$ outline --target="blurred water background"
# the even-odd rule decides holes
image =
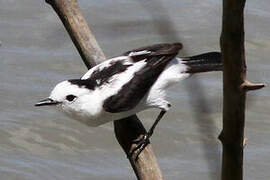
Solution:
[[[76,121],[67,118],[53,109],[47,108],[37,108],[33,106],[37,101],[47,96],[56,83],[63,80],[80,77],[86,70],[75,48],[62,24],[51,7],[42,0],[0,0],[0,135],[0,179],[17,180],[64,180],[82,180],[86,179],[103,180],[136,179],[125,155],[114,137],[112,122],[97,128],[90,128]],[[206,0],[202,1],[192,0],[173,1],[169,0],[150,1],[144,0],[79,0],[79,4],[86,19],[107,57],[118,55],[130,49],[149,44],[164,42],[173,42],[179,40],[185,45],[179,56],[195,55],[203,52],[219,50],[219,39],[221,27],[222,2],[217,0]],[[220,171],[221,147],[217,137],[221,130],[222,120],[222,75],[219,71],[194,76],[172,89],[169,98],[173,106],[159,125],[152,139],[152,143],[164,176],[168,180],[184,179],[201,180],[218,179]],[[246,125],[245,137],[249,139],[245,149],[244,166],[244,175],[246,180],[268,180],[270,176],[270,119],[270,94],[269,87],[259,91],[248,93]],[[270,65],[269,60],[270,50],[270,0],[247,0],[245,15],[246,39],[246,51],[249,81],[270,83]],[[151,125],[158,112],[154,109],[138,114],[147,128]],[[199,101],[202,94],[207,102],[208,113],[200,112]],[[197,88],[195,81],[200,83],[200,88],[195,91],[189,92],[192,87]],[[166,20],[170,21],[170,25],[166,24]],[[198,121],[198,117],[206,117]]]

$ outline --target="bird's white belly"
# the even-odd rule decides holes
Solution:
[[[130,111],[128,111],[117,113],[112,113],[103,111],[99,116],[94,116],[90,117],[90,116],[81,117],[75,118],[77,117],[73,117],[71,118],[76,119],[81,122],[87,125],[92,127],[96,127],[111,121],[118,120],[128,117],[139,112],[138,108],[136,108]]]

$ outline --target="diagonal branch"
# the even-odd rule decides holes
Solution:
[[[46,0],[47,3],[51,5],[58,15],[62,21],[86,66],[89,69],[95,65],[105,60],[105,57],[94,36],[91,32],[88,26],[79,9],[78,5],[77,0]],[[138,158],[138,160],[135,160],[136,156],[129,157],[130,162],[138,179],[143,180],[159,180],[163,179],[162,174],[153,151],[151,144],[149,144],[141,153]],[[139,137],[145,134],[145,130],[142,124],[135,114],[133,116],[126,118],[122,120],[114,121],[115,133],[118,141],[124,150],[127,155],[130,152],[132,147],[136,145],[132,143],[132,142]]]
[[[47,3],[51,5],[60,18],[64,25],[71,38],[79,53],[87,68],[89,69],[99,63],[100,63],[106,59],[104,54],[100,47],[99,46],[94,36],[88,26],[79,9],[78,5],[77,0],[46,0]]]

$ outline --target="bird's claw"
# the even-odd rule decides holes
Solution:
[[[142,137],[134,140],[133,143],[136,143],[136,146],[132,148],[130,152],[129,153],[129,157],[131,157],[135,154],[133,153],[137,153],[135,155],[135,160],[137,160],[139,155],[150,142],[149,141],[149,137],[150,139],[151,135],[147,133],[148,134],[146,134]]]

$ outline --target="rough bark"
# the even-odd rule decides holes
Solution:
[[[160,169],[153,151],[151,144],[148,144],[139,156],[137,160],[136,159],[136,152],[132,157],[128,156],[127,156],[136,175],[138,179],[143,180],[161,180],[163,179],[161,170]],[[132,143],[132,142],[139,137],[142,137],[146,132],[146,131],[139,119],[135,115],[125,119],[119,120],[114,122],[115,134],[119,143],[122,147],[127,155],[129,154],[130,150],[136,146],[137,145]],[[132,123],[129,121],[132,120]]]
[[[78,5],[77,0],[45,0],[47,3],[51,5],[60,18],[70,36],[80,55],[88,69],[105,60],[105,56],[102,51],[97,42],[94,36],[91,32],[88,26],[79,9]]]
[[[246,80],[246,65],[245,58],[244,35],[244,12],[245,0],[223,0],[223,13],[222,30],[220,42],[222,54],[223,64],[223,129],[219,137],[223,145],[222,166],[222,180],[243,180],[243,149],[245,117],[245,112],[246,92],[249,90],[255,90],[264,87],[264,84],[252,84]]]
[[[51,5],[58,15],[62,21],[72,40],[80,54],[84,62],[88,69],[101,62],[105,60],[105,57],[94,36],[91,32],[88,26],[79,9],[78,5],[77,0],[44,0]],[[134,171],[138,179],[143,180],[159,180],[163,179],[162,174],[153,151],[151,144],[150,144],[142,151],[137,160],[136,161],[135,156],[128,157]],[[139,137],[143,136],[145,130],[142,124],[135,114],[134,116],[129,117],[122,120],[118,120],[114,122],[115,134],[119,143],[127,154],[132,150],[130,149],[136,145],[131,142]]]

